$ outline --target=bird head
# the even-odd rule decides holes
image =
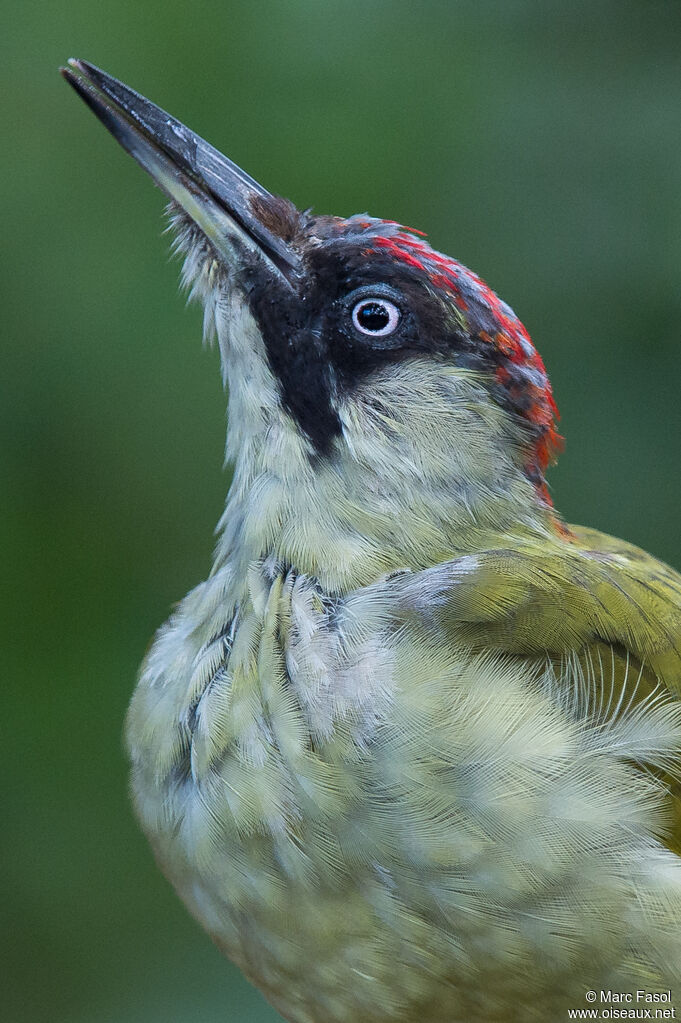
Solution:
[[[62,73],[111,132],[168,195],[177,248],[184,256],[184,282],[204,304],[207,333],[217,333],[229,395],[228,457],[235,467],[225,549],[248,542],[249,556],[264,556],[270,549],[320,575],[319,552],[338,562],[334,581],[345,580],[346,565],[363,563],[369,575],[399,566],[419,567],[452,551],[475,548],[485,530],[554,521],[544,471],[558,449],[557,412],[546,370],[526,330],[510,308],[472,271],[430,247],[421,232],[366,215],[348,217],[315,216],[274,195],[184,125],[112,77],[83,61],[72,61]],[[362,581],[363,571],[347,569],[349,579]]]

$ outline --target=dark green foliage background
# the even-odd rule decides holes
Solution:
[[[556,502],[568,518],[625,536],[681,568],[680,502],[681,8],[679,2],[476,1],[460,2],[216,0],[40,4],[3,4],[2,117],[3,362],[0,377],[4,697],[2,703],[4,900],[7,910],[3,1019],[36,1023],[200,1023],[272,1021],[275,1015],[192,923],[156,868],[129,811],[120,730],[138,662],[170,605],[206,574],[227,480],[221,468],[225,411],[216,354],[200,349],[200,312],[185,308],[161,232],[163,198],[58,77],[56,67],[72,54],[89,58],[151,97],[215,143],[272,189],[325,213],[368,211],[428,230],[432,243],[479,271],[520,314],[546,359],[562,414],[568,448],[551,477]]]

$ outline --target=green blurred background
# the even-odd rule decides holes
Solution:
[[[193,924],[159,873],[129,811],[120,732],[138,661],[170,606],[206,574],[227,481],[221,466],[225,415],[216,354],[200,349],[200,311],[185,306],[162,232],[162,197],[58,76],[55,68],[72,54],[90,59],[157,101],[221,148],[272,189],[319,211],[346,214],[365,210],[426,229],[434,245],[477,269],[521,315],[546,359],[562,414],[568,448],[551,476],[556,503],[568,517],[622,535],[681,567],[679,440],[681,433],[680,293],[681,233],[681,3],[672,2],[450,2],[196,1],[28,3],[3,5],[0,80],[3,103],[3,344],[0,463],[4,484],[2,610],[6,672],[2,710],[4,864],[8,983],[1,997],[3,1019],[36,1023],[194,1023],[272,1021],[277,1017]]]

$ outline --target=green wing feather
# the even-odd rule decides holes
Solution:
[[[571,657],[591,679],[593,705],[629,709],[654,694],[673,700],[681,700],[681,575],[637,547],[589,528],[572,527],[564,536],[519,539],[511,546],[508,542],[427,570],[418,581],[403,576],[403,607],[408,619],[417,616],[419,624],[478,651],[494,650],[564,665]],[[654,769],[666,784],[670,823],[662,840],[670,849],[681,855],[681,749],[669,770]]]
[[[546,652],[562,654],[602,641],[622,647],[657,675],[673,694],[681,696],[681,576],[640,549],[593,530],[577,528],[574,532],[576,542],[528,543],[512,548],[489,550],[475,556],[477,566],[453,586],[443,613],[460,624],[463,634],[475,647],[494,647],[515,653]]]

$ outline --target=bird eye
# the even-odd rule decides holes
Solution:
[[[393,333],[397,327],[400,319],[400,311],[394,303],[384,298],[377,296],[367,296],[355,304],[352,311],[352,320],[355,327],[360,333],[375,337],[382,337]]]

